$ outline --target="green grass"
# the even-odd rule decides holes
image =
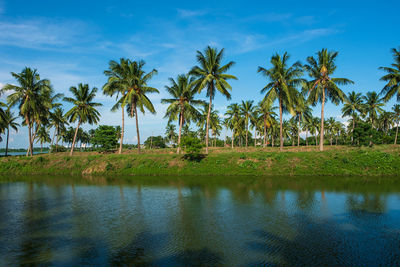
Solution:
[[[324,152],[314,151],[304,151],[294,149],[280,153],[277,149],[250,149],[246,152],[241,149],[234,151],[227,148],[223,149],[213,150],[209,155],[199,162],[183,160],[182,156],[160,151],[148,152],[139,155],[134,153],[120,155],[116,154],[77,153],[72,158],[63,153],[48,155],[40,155],[32,157],[17,156],[0,159],[0,175],[22,175],[33,174],[44,175],[48,174],[55,175],[67,174],[74,175],[83,175],[158,176],[241,176],[304,176],[308,175],[321,176],[381,176],[385,175],[396,176],[400,174],[400,148],[396,146],[386,146],[377,146],[373,148],[355,148],[343,147],[331,148]]]

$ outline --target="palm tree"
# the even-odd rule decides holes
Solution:
[[[78,132],[80,125],[87,122],[90,124],[97,124],[100,118],[100,113],[95,108],[102,105],[99,103],[92,102],[97,92],[97,88],[93,87],[90,91],[89,85],[80,83],[77,87],[70,87],[69,91],[73,94],[74,98],[69,97],[65,97],[64,101],[71,103],[73,106],[65,115],[66,118],[68,118],[70,123],[78,121],[77,127],[73,138],[72,145],[70,152],[70,156],[72,156]]]
[[[177,76],[176,81],[172,78],[169,79],[172,86],[166,86],[166,91],[174,98],[168,99],[162,99],[161,103],[165,104],[169,104],[166,113],[165,117],[168,117],[170,121],[173,120],[179,120],[179,124],[178,145],[177,151],[178,155],[180,152],[181,134],[183,125],[191,120],[196,120],[200,116],[200,112],[196,108],[196,106],[204,105],[205,102],[200,100],[195,100],[194,97],[197,91],[194,85],[194,78],[187,75],[182,74]]]
[[[47,127],[41,126],[37,133],[37,137],[36,137],[39,142],[40,142],[41,146],[41,154],[43,151],[43,143],[47,143],[51,141],[50,137],[46,128]]]
[[[337,67],[335,63],[336,57],[338,56],[338,52],[334,52],[323,49],[317,53],[317,58],[311,57],[306,58],[308,63],[303,67],[308,71],[309,75],[312,79],[309,83],[310,85],[308,92],[310,102],[315,106],[319,101],[321,104],[320,151],[323,151],[324,135],[324,108],[326,99],[329,99],[336,105],[346,99],[344,92],[337,85],[342,85],[353,84],[354,82],[345,78],[332,78],[331,76],[335,71]]]
[[[136,123],[137,136],[138,146],[138,153],[140,153],[140,138],[138,116],[138,108],[144,115],[146,108],[150,113],[155,114],[156,112],[152,103],[146,94],[153,93],[159,93],[159,91],[155,88],[148,86],[148,82],[150,81],[152,77],[158,73],[156,69],[154,69],[147,73],[143,70],[145,63],[143,60],[137,62],[136,61],[130,62],[129,73],[126,75],[130,78],[126,80],[125,88],[128,88],[128,91],[124,98],[120,100],[123,105],[128,104],[127,109],[131,117],[135,117]]]
[[[335,119],[336,118],[330,117],[326,120],[326,127],[327,125],[326,129],[330,139],[330,144],[332,147],[333,143],[333,138],[335,126],[337,123]]]
[[[368,118],[370,122],[372,127],[374,128],[374,123],[375,123],[377,119],[379,114],[381,114],[384,110],[381,108],[384,106],[383,99],[380,99],[378,94],[376,92],[372,91],[373,92],[369,92],[363,97],[364,103],[363,107],[364,109],[365,115],[367,115],[370,117]]]
[[[227,108],[225,115],[229,117],[227,117],[229,127],[232,132],[231,145],[232,149],[234,146],[235,132],[238,127],[239,122],[240,118],[240,106],[236,103],[232,104],[230,104]]]
[[[261,90],[261,93],[266,93],[264,100],[272,104],[277,98],[279,102],[280,124],[280,150],[283,151],[283,112],[292,111],[293,99],[296,94],[296,87],[302,83],[303,79],[300,78],[303,72],[299,61],[288,67],[289,54],[285,52],[282,57],[278,54],[275,54],[271,59],[272,68],[266,69],[262,67],[258,67],[258,71],[268,78],[270,82]]]
[[[32,130],[35,116],[43,107],[50,108],[48,101],[44,96],[49,95],[52,89],[51,88],[50,81],[46,79],[40,79],[40,75],[38,74],[36,69],[25,67],[21,73],[17,73],[11,72],[11,74],[16,80],[18,85],[11,84],[7,84],[2,88],[2,92],[7,91],[13,91],[7,98],[10,108],[18,104],[20,116],[24,118],[24,123],[28,126],[29,140],[29,146],[30,154],[33,155],[33,145]]]
[[[354,133],[355,123],[357,117],[357,113],[361,113],[363,106],[363,101],[362,94],[353,91],[348,94],[348,96],[345,100],[344,107],[343,105],[342,112],[343,113],[342,117],[349,116],[351,116],[353,120],[352,125],[352,134]],[[352,136],[352,143],[353,141],[353,134]]]
[[[132,62],[128,59],[120,58],[120,62],[112,60],[109,63],[109,69],[104,71],[104,73],[108,78],[107,82],[103,86],[103,93],[106,95],[112,96],[116,94],[116,99],[117,103],[111,108],[111,111],[115,111],[120,108],[122,112],[122,116],[119,153],[121,155],[123,147],[124,129],[124,108],[128,101],[126,97],[129,89],[129,84],[134,84],[135,76],[132,70]],[[117,97],[122,96],[119,98]]]
[[[226,81],[229,79],[238,79],[234,76],[226,73],[234,64],[233,60],[224,65],[223,66],[222,62],[224,54],[224,48],[219,51],[215,48],[208,46],[203,53],[197,50],[197,59],[199,66],[193,67],[190,73],[197,78],[196,83],[196,87],[200,93],[205,87],[207,91],[207,96],[210,100],[208,108],[207,118],[206,125],[206,153],[208,153],[208,149],[209,127],[211,111],[212,101],[214,98],[217,90],[222,94],[229,100],[231,96],[229,92],[232,88],[230,84]]]
[[[169,122],[168,123],[166,127],[166,133],[165,131],[166,138],[170,143],[174,142],[175,139],[176,141],[176,135],[175,131],[176,129],[175,125],[174,125]]]
[[[256,107],[254,107],[249,117],[250,119],[251,126],[254,130],[254,144],[255,148],[257,144],[257,131],[259,127],[260,123],[260,120],[258,111]]]
[[[14,129],[14,131],[18,132],[18,128],[20,125],[14,121],[16,121],[17,117],[14,116],[14,115],[8,108],[5,112],[4,110],[4,115],[2,121],[3,126],[7,131],[6,143],[6,147],[5,156],[7,156],[8,152],[9,134],[10,128]]]
[[[210,128],[214,137],[214,146],[216,146],[217,136],[219,136],[222,129],[221,122],[221,118],[220,120],[218,113],[220,113],[216,110],[212,110],[210,117]]]
[[[317,135],[318,131],[320,134],[320,128],[321,122],[319,118],[315,117],[311,119],[310,125],[310,129],[309,129],[311,134],[313,134],[315,138],[315,143],[317,147],[318,145],[318,140]]]
[[[297,138],[297,146],[300,146],[300,139],[301,123],[305,123],[304,122],[309,120],[312,116],[312,110],[307,104],[302,94],[298,93],[296,96],[294,105],[293,109],[295,114],[294,118],[298,121]]]
[[[392,109],[394,113],[394,118],[396,122],[396,131],[394,143],[396,146],[397,142],[398,132],[400,116],[400,106],[399,104],[395,104],[397,105],[394,105]]]
[[[267,128],[271,127],[272,123],[272,121],[276,119],[274,118],[277,114],[273,111],[277,108],[273,107],[271,102],[264,101],[260,101],[257,107],[257,110],[260,117],[259,118],[263,123],[263,133],[264,131],[263,138],[263,147],[265,147],[267,143]]]
[[[245,124],[246,136],[245,134],[246,142],[245,144],[247,149],[248,145],[248,136],[249,120],[253,111],[254,111],[253,101],[243,101],[242,99],[242,102],[240,106],[240,110],[241,114],[239,115],[243,116]]]
[[[62,108],[57,107],[50,115],[50,125],[54,127],[55,130],[53,136],[51,143],[50,149],[49,153],[53,152],[52,151],[54,141],[56,138],[56,142],[55,146],[57,147],[58,142],[60,133],[62,129],[66,128],[65,127],[68,123],[64,115],[64,112]]]
[[[383,81],[387,82],[387,83],[384,87],[380,93],[380,95],[384,95],[383,98],[385,102],[389,101],[396,93],[397,95],[397,101],[400,101],[400,48],[398,49],[392,48],[391,53],[392,51],[393,57],[395,62],[391,64],[391,67],[382,67],[378,68],[380,69],[387,73],[387,74],[381,77],[380,80]]]

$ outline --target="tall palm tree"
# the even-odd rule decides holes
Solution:
[[[315,143],[317,147],[318,145],[318,141],[317,134],[320,133],[320,127],[321,123],[320,118],[315,117],[311,119],[310,126],[310,133],[314,135],[315,139]]]
[[[229,92],[233,88],[226,80],[233,79],[238,79],[234,76],[226,73],[235,63],[231,61],[224,65],[222,62],[224,54],[224,48],[219,51],[215,48],[208,46],[203,52],[197,51],[197,59],[199,66],[193,67],[190,73],[197,78],[196,83],[196,87],[200,93],[205,87],[207,91],[206,95],[210,100],[208,110],[206,125],[206,153],[208,153],[208,149],[209,127],[211,111],[212,101],[214,98],[217,90],[228,99],[232,98]]]
[[[317,53],[317,57],[315,58],[311,56],[307,58],[307,63],[304,67],[312,79],[310,82],[310,86],[308,90],[309,98],[310,102],[315,105],[320,102],[321,104],[320,150],[323,151],[324,135],[324,109],[326,100],[328,99],[336,105],[345,100],[346,98],[345,93],[337,86],[342,85],[353,84],[354,82],[345,78],[335,78],[331,77],[337,68],[335,61],[338,55],[338,52],[334,52],[323,49]]]
[[[166,134],[166,139],[171,143],[175,141],[176,139],[176,135],[175,131],[176,129],[175,125],[174,125],[169,122],[168,123],[166,127],[165,136]]]
[[[327,128],[326,126],[327,133],[330,139],[330,144],[332,147],[333,143],[333,139],[335,126],[337,123],[335,119],[336,118],[330,117],[326,120],[326,124]]]
[[[126,88],[128,88],[128,92],[122,100],[121,98],[121,103],[127,103],[127,109],[131,117],[135,117],[136,127],[137,133],[138,149],[138,153],[140,153],[140,137],[138,117],[138,108],[144,115],[146,108],[150,113],[155,114],[156,112],[152,103],[146,94],[153,93],[160,93],[157,89],[149,86],[148,83],[154,75],[158,73],[156,69],[154,69],[147,73],[143,70],[145,63],[142,59],[141,61],[136,61],[130,62],[129,73],[128,75],[130,78],[126,80]]]
[[[367,115],[373,129],[375,125],[374,125],[379,115],[384,111],[382,107],[384,106],[383,99],[379,98],[379,96],[376,92],[372,91],[373,92],[369,92],[363,97],[364,103],[364,109],[365,115]]]
[[[69,97],[65,97],[64,101],[71,103],[73,106],[65,115],[66,118],[68,118],[70,123],[78,121],[78,122],[73,139],[71,148],[70,152],[70,156],[72,156],[79,128],[81,124],[86,123],[93,124],[97,124],[100,118],[100,113],[95,109],[103,104],[93,102],[98,88],[93,87],[90,91],[89,85],[80,83],[77,87],[70,87],[69,91],[73,94],[73,98]]]
[[[363,101],[362,94],[353,91],[348,94],[348,96],[345,100],[344,107],[343,105],[342,112],[342,117],[348,116],[352,117],[353,121],[352,122],[352,134],[354,133],[355,123],[358,113],[362,112],[363,105]],[[351,139],[353,143],[353,134],[351,138]]]
[[[242,99],[242,102],[240,106],[240,110],[241,114],[239,115],[243,116],[245,124],[246,131],[245,138],[246,143],[245,141],[246,149],[248,146],[248,136],[249,120],[255,107],[253,106],[253,102],[255,101],[243,101]]]
[[[178,76],[175,81],[173,78],[169,78],[171,85],[165,87],[167,91],[173,98],[167,99],[162,99],[161,103],[165,104],[169,104],[166,113],[165,117],[168,117],[170,121],[173,120],[179,120],[178,146],[177,151],[178,155],[180,152],[181,134],[183,125],[191,120],[197,120],[201,113],[196,109],[196,106],[204,105],[206,103],[201,100],[195,100],[194,98],[197,91],[194,85],[194,78],[183,74]]]
[[[380,80],[388,83],[385,85],[380,93],[380,95],[384,95],[383,98],[385,102],[389,101],[394,95],[397,95],[397,101],[400,101],[400,46],[399,49],[392,48],[391,52],[392,52],[394,60],[394,63],[391,64],[391,67],[382,67],[378,68],[380,69],[387,73],[387,74],[381,77]]]
[[[229,117],[227,117],[228,123],[232,132],[231,145],[232,149],[234,146],[234,141],[236,133],[240,119],[240,108],[239,104],[235,103],[234,104],[230,104],[227,108],[225,115]]]
[[[17,104],[19,108],[19,115],[24,118],[24,123],[28,126],[29,140],[29,150],[32,157],[33,153],[33,136],[32,129],[36,114],[44,107],[48,109],[51,108],[50,104],[45,96],[49,95],[52,89],[49,80],[45,79],[41,79],[36,69],[25,67],[21,73],[17,73],[11,72],[11,75],[17,80],[17,85],[11,84],[7,84],[2,88],[2,92],[7,91],[13,91],[7,98],[7,101],[11,108]]]
[[[119,62],[112,60],[109,62],[109,66],[108,70],[105,70],[104,73],[108,78],[107,82],[103,86],[103,94],[111,96],[116,95],[116,103],[111,109],[111,111],[115,111],[121,108],[122,114],[121,130],[120,139],[119,154],[121,154],[123,149],[124,129],[125,122],[124,113],[124,109],[129,100],[126,98],[129,88],[129,84],[134,84],[135,76],[132,70],[132,63],[129,59],[121,58]]]
[[[254,145],[256,148],[257,142],[257,131],[259,127],[260,123],[260,120],[258,110],[256,106],[255,105],[249,117],[250,119],[251,126],[254,130]]]
[[[271,102],[265,101],[260,101],[257,107],[257,110],[259,115],[259,119],[261,119],[263,123],[263,147],[265,147],[267,143],[267,128],[271,127],[273,121],[277,115],[274,111],[275,109],[276,111],[276,107],[273,107]]]
[[[6,146],[5,156],[7,156],[8,152],[9,135],[10,129],[11,128],[16,132],[18,132],[18,128],[20,125],[14,121],[16,121],[17,117],[14,116],[14,115],[8,108],[5,112],[4,110],[4,115],[2,121],[3,126],[6,131],[7,129]]]
[[[270,82],[261,90],[261,94],[267,92],[263,100],[273,103],[277,98],[279,102],[280,126],[280,150],[283,151],[283,112],[289,111],[293,112],[292,107],[294,98],[296,94],[296,87],[305,81],[301,78],[303,71],[300,62],[297,62],[289,67],[288,65],[289,55],[286,51],[281,58],[278,53],[271,57],[272,68],[266,69],[262,67],[258,67],[258,72],[263,74]]]
[[[394,105],[392,109],[394,113],[394,118],[396,122],[396,131],[394,143],[395,145],[397,144],[398,132],[400,117],[400,104],[395,104],[397,105]]]

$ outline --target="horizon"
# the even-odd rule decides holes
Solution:
[[[238,77],[238,81],[232,81],[232,99],[228,101],[220,95],[215,96],[214,107],[223,115],[228,104],[248,100],[260,101],[263,97],[260,91],[268,81],[257,72],[257,66],[270,67],[269,60],[273,54],[287,51],[291,56],[290,65],[298,60],[304,63],[307,56],[314,56],[316,52],[325,47],[338,52],[336,77],[344,77],[353,80],[356,84],[342,87],[345,93],[356,91],[364,94],[370,91],[380,92],[385,83],[378,80],[384,74],[377,67],[388,66],[393,62],[390,48],[397,48],[400,44],[396,34],[397,11],[400,3],[393,1],[392,5],[379,5],[372,1],[363,2],[363,6],[343,1],[335,2],[329,10],[311,3],[307,5],[292,1],[285,5],[274,3],[262,6],[245,6],[235,3],[221,1],[209,8],[199,8],[188,3],[178,5],[164,2],[135,4],[126,2],[115,4],[100,1],[95,5],[85,2],[49,3],[45,1],[41,3],[22,1],[25,8],[21,10],[21,3],[0,0],[0,87],[7,83],[14,83],[10,72],[19,73],[26,66],[37,69],[42,79],[49,78],[56,92],[70,97],[69,88],[83,82],[99,89],[95,101],[104,104],[99,110],[102,116],[98,125],[121,125],[120,112],[110,112],[116,98],[103,95],[101,89],[107,78],[102,72],[108,68],[108,62],[123,57],[135,60],[146,60],[145,70],[157,69],[159,73],[148,83],[161,93],[148,95],[157,110],[157,115],[140,114],[139,119],[142,143],[150,136],[164,135],[167,119],[163,119],[167,105],[160,104],[160,99],[169,97],[163,87],[169,84],[167,79],[189,71],[196,63],[196,50],[203,51],[207,45],[225,49],[224,63],[232,60],[236,62],[230,73]],[[26,148],[28,144],[27,127],[20,127],[18,133],[10,132],[9,148]],[[135,124],[133,119],[126,119],[125,124],[125,144],[136,144]],[[328,102],[324,118],[333,117],[342,122],[347,120],[341,117],[341,107]],[[395,103],[394,98],[383,107],[388,112]],[[313,108],[313,115],[320,117],[320,104]],[[81,127],[86,130],[98,127],[85,124]],[[197,97],[206,101],[204,92]],[[71,106],[63,102],[65,112]],[[7,96],[1,95],[1,102]],[[6,146],[2,141],[1,148]]]

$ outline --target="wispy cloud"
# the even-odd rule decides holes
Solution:
[[[177,9],[177,13],[179,17],[184,18],[189,18],[201,16],[205,15],[209,12],[205,10],[195,10],[181,9]]]

